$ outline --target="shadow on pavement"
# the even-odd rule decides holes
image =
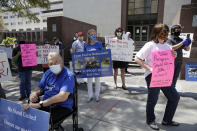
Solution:
[[[167,126],[159,125],[160,129],[162,129],[164,131],[176,131],[174,130],[179,131],[196,131],[197,129],[197,124],[193,124],[192,126],[192,124],[180,123],[181,124],[177,127]],[[188,130],[189,129],[191,130]]]

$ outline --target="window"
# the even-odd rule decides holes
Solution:
[[[30,21],[26,21],[26,24],[30,24],[31,22]]]
[[[47,19],[45,19],[44,18],[43,23],[47,22]]]
[[[15,16],[10,16],[10,18],[15,18]]]
[[[11,25],[16,25],[16,22],[11,22]]]
[[[145,14],[150,14],[157,13],[158,1],[159,0],[128,0],[128,15],[132,15]]]
[[[8,23],[3,24],[7,26],[10,24]]]
[[[40,14],[39,12],[33,14],[36,15],[36,16]]]
[[[3,19],[8,19],[8,16],[4,16]]]
[[[18,22],[18,25],[22,25],[24,23],[22,22]]]
[[[42,11],[42,13],[46,13],[57,12],[63,11],[63,9],[53,9],[55,10],[50,10]]]

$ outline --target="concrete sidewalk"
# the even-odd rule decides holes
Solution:
[[[146,115],[145,115],[147,91],[142,69],[128,69],[134,74],[126,76],[128,91],[122,90],[121,88],[113,89],[113,77],[106,77],[101,79],[102,84],[102,88],[101,99],[98,103],[94,101],[87,103],[87,88],[84,86],[79,87],[78,97],[79,101],[79,127],[83,127],[87,131],[152,131],[145,123]],[[182,124],[178,127],[166,127],[161,125],[160,123],[162,120],[163,115],[166,104],[166,99],[162,92],[160,95],[160,97],[155,109],[156,118],[156,122],[158,122],[161,131],[197,131],[197,92],[195,88],[197,84],[197,82],[188,82],[179,80],[177,83],[181,85],[181,89],[177,87],[180,92],[182,97],[181,97],[177,111],[175,115],[174,120]],[[18,103],[23,103],[27,101],[18,101],[19,96],[18,77],[14,75],[14,80],[12,81],[2,83],[2,87],[6,90],[7,99],[14,101]],[[36,87],[42,74],[41,72],[33,72],[32,87]],[[72,119],[67,119],[69,120],[64,121],[63,126],[67,131],[72,131]],[[121,86],[120,79],[117,80],[119,81],[118,85]]]

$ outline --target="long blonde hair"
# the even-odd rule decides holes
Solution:
[[[92,32],[96,32],[96,30],[94,29],[90,29],[89,31],[88,29],[87,35],[86,46],[88,46],[90,42],[90,35]]]

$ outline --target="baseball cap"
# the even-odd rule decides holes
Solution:
[[[79,36],[83,36],[83,32],[78,32],[77,35]]]

